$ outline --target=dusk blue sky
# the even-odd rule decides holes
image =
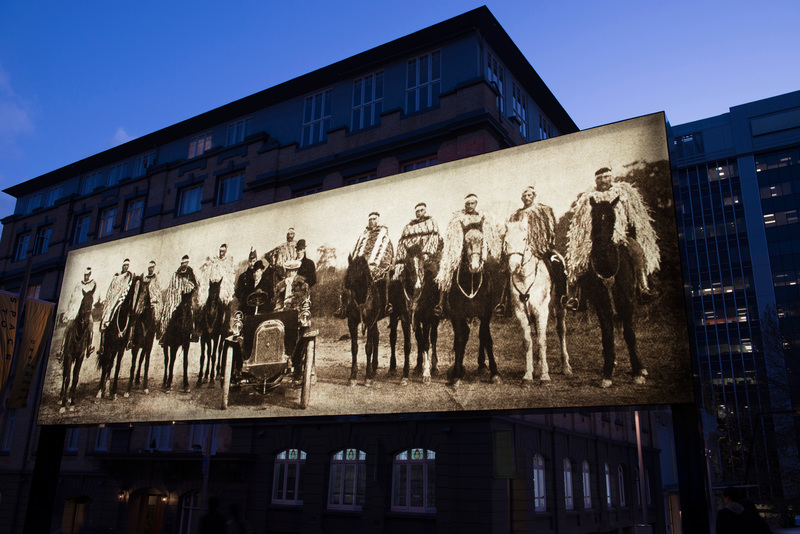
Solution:
[[[134,138],[139,137],[486,4],[579,127],[584,129],[663,110],[671,123],[677,124],[724,113],[732,106],[800,89],[800,32],[797,27],[800,4],[796,0],[728,1],[566,1],[534,0],[504,1],[406,0],[402,2],[348,1],[250,1],[225,3],[217,1],[57,2],[7,0],[0,2],[0,190],[35,177]],[[0,192],[0,217],[12,214],[14,198]]]

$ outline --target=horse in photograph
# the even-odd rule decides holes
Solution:
[[[522,380],[525,387],[532,383],[534,370],[533,355],[533,338],[535,337],[538,356],[539,377],[541,381],[550,381],[547,359],[547,341],[546,337],[548,321],[551,316],[555,319],[557,333],[559,338],[563,373],[570,376],[572,372],[566,345],[565,326],[565,309],[554,296],[554,289],[550,274],[544,260],[537,256],[531,244],[534,238],[530,233],[530,228],[526,220],[507,223],[504,241],[504,249],[508,259],[509,283],[512,304],[515,316],[519,322],[523,335],[523,339],[526,356],[526,369]]]
[[[352,386],[356,384],[358,369],[358,328],[360,324],[362,333],[365,338],[366,370],[365,385],[370,386],[376,373],[378,362],[378,344],[379,338],[378,321],[385,316],[386,293],[384,280],[373,281],[368,262],[363,256],[348,256],[348,267],[345,274],[343,298],[343,307],[348,322],[351,344],[352,362],[349,383]]]
[[[413,328],[417,344],[417,360],[415,372],[421,374],[423,383],[429,384],[437,362],[436,349],[439,319],[434,312],[440,294],[432,272],[425,268],[422,250],[419,245],[414,245],[408,249],[406,257],[402,262],[402,270],[397,280],[392,280],[389,289],[389,301],[391,308],[389,325],[391,354],[390,365],[390,373],[396,369],[396,357],[397,323],[401,323],[404,339],[404,366],[401,384],[407,386],[409,371],[409,355],[411,351],[410,331]]]
[[[63,344],[63,349],[61,354],[63,370],[62,375],[62,385],[60,395],[61,405],[59,412],[64,413],[69,405],[70,412],[74,409],[76,389],[79,381],[80,372],[84,359],[89,357],[92,351],[91,345],[93,334],[92,330],[93,326],[91,318],[94,290],[84,294],[80,303],[78,312],[75,318],[68,323]]]
[[[493,342],[490,329],[491,317],[496,298],[496,276],[499,266],[490,264],[485,255],[484,234],[479,226],[465,228],[461,258],[446,296],[454,338],[454,363],[449,373],[450,385],[455,385],[466,375],[463,363],[466,347],[470,333],[469,321],[473,319],[480,320],[479,339],[480,352],[488,358],[491,381],[498,385],[501,381],[493,351]]]
[[[197,383],[198,386],[207,381],[212,387],[215,379],[215,370],[220,375],[218,362],[222,362],[222,340],[228,332],[230,317],[230,310],[222,301],[220,294],[221,281],[201,283],[208,283],[208,296],[205,303],[201,307],[197,315],[196,324],[200,334],[200,344],[201,348],[200,359],[200,366]]]
[[[165,356],[168,357],[168,370],[165,376],[164,388],[169,393],[172,388],[174,367],[180,348],[183,356],[183,386],[185,392],[189,392],[188,364],[189,350],[194,333],[193,292],[182,293],[178,305],[171,314],[165,328],[161,341]]]
[[[621,243],[614,243],[612,239],[616,219],[615,208],[619,198],[611,202],[590,200],[591,208],[591,247],[589,269],[579,280],[582,293],[595,310],[601,330],[602,350],[604,360],[601,387],[606,388],[611,386],[616,361],[614,335],[615,314],[622,325],[624,339],[627,345],[635,384],[644,384],[647,373],[638,353],[634,319],[636,308],[636,294],[637,280],[634,264],[627,247]]]
[[[104,333],[103,342],[97,363],[101,371],[100,385],[96,397],[98,399],[111,396],[116,400],[119,374],[123,357],[132,333],[134,318],[134,303],[136,299],[140,282],[139,278],[135,276],[116,302],[106,302],[105,306],[114,306]],[[110,380],[113,368],[113,381]]]
[[[134,305],[134,310],[132,320],[131,349],[131,364],[129,382],[125,397],[129,397],[133,386],[142,385],[144,394],[149,394],[148,382],[150,358],[158,326],[157,322],[158,310],[154,307],[150,292],[154,289],[151,284],[145,284],[141,281],[143,274],[136,279],[139,284],[139,290]],[[167,363],[165,357],[165,373]],[[144,371],[142,377],[142,366]]]

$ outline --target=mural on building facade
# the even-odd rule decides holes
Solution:
[[[71,251],[68,258],[39,414],[40,424],[76,424],[358,414],[670,404],[692,401],[691,369],[664,116],[655,114],[581,132]]]

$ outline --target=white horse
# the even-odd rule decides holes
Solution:
[[[533,333],[537,341],[541,381],[550,381],[547,357],[546,330],[551,311],[554,315],[560,343],[563,371],[566,376],[572,374],[566,343],[565,330],[565,310],[552,295],[553,291],[550,274],[543,259],[537,257],[529,244],[528,225],[526,219],[518,222],[507,222],[504,240],[504,249],[508,259],[511,298],[515,315],[520,324],[524,339],[524,346],[526,353],[526,370],[523,380],[523,386],[530,386],[533,379]]]

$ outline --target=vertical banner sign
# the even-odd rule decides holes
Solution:
[[[52,323],[55,307],[52,303],[30,299],[25,302],[24,323],[15,378],[9,399],[9,408],[17,409],[25,407],[31,386],[46,343],[52,331]]]
[[[17,325],[17,317],[18,297],[14,294],[6,292],[0,291],[0,390],[4,387],[10,373]]]

